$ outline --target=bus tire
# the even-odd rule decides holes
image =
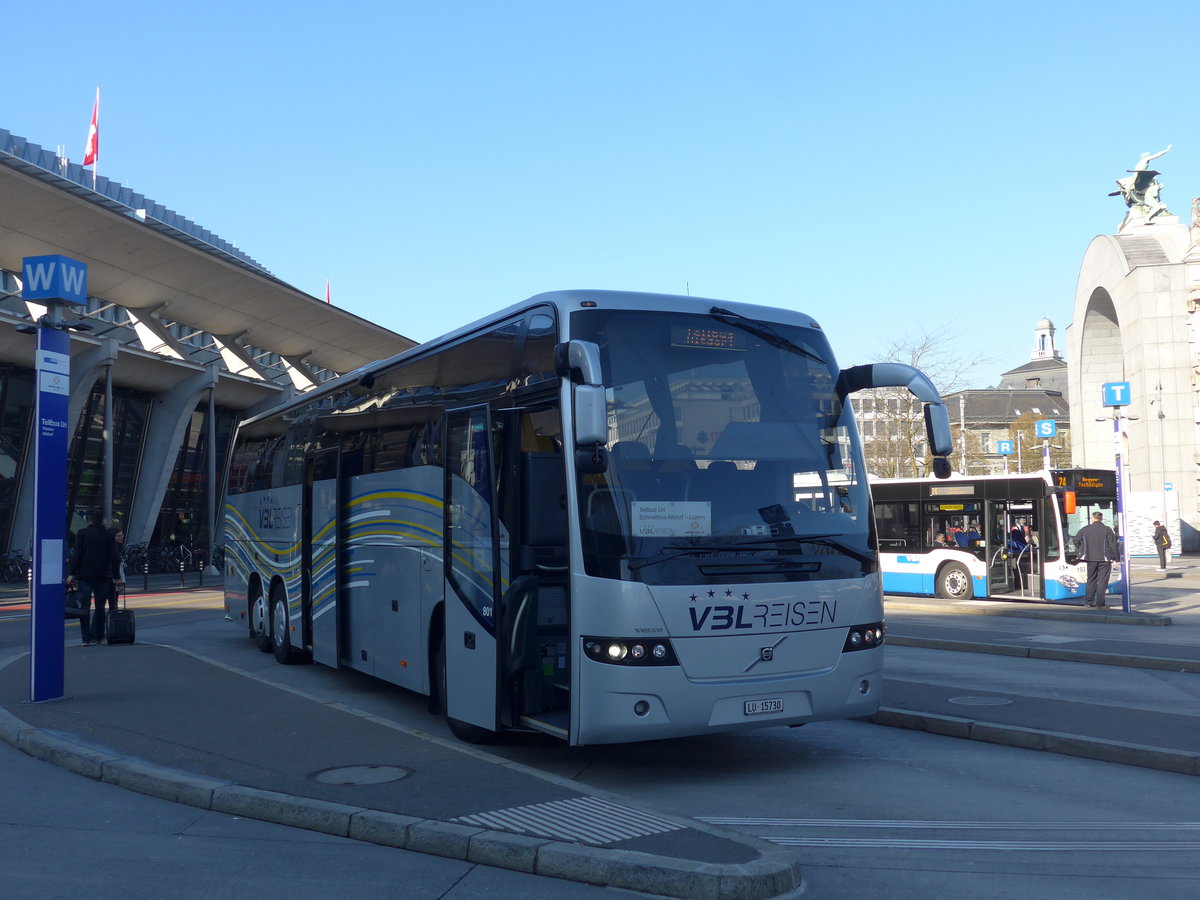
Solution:
[[[937,577],[936,593],[939,598],[955,600],[964,600],[973,598],[973,586],[971,577],[967,569],[959,563],[949,563],[939,570]]]
[[[276,660],[282,664],[291,664],[299,661],[301,654],[292,646],[288,608],[283,589],[277,586],[271,590],[271,618],[270,639]]]
[[[272,641],[270,617],[270,609],[260,587],[249,604],[250,636],[259,650],[264,653],[272,652]]]
[[[467,743],[477,744],[484,743],[494,737],[495,733],[481,727],[453,718],[448,714],[447,667],[447,657],[444,629],[436,651],[435,663],[438,697],[441,710],[445,716],[449,730],[457,738]]]

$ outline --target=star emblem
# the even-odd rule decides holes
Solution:
[[[733,594],[732,590],[726,590],[725,595],[728,598],[732,598]]]
[[[715,597],[715,591],[709,589],[708,593],[708,597],[711,598]]]
[[[693,594],[690,595],[690,601],[694,603],[697,599],[697,595],[693,593]]]
[[[750,597],[749,593],[745,593],[742,595],[742,599],[747,601],[751,598]]]

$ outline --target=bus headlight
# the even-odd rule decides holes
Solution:
[[[647,643],[641,640],[618,637],[598,637],[586,636],[582,639],[585,658],[601,663],[621,665],[646,666],[656,666],[679,665],[669,641],[657,641],[647,649]]]
[[[886,631],[886,625],[882,622],[852,626],[849,630],[843,646],[843,652],[871,649],[881,646],[884,642]]]

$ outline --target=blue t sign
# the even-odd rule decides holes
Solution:
[[[1130,382],[1114,382],[1102,384],[1103,399],[1102,405],[1108,407],[1116,407],[1129,405],[1131,391]]]
[[[1056,436],[1056,422],[1053,420],[1039,420],[1035,422],[1035,433],[1037,438],[1052,438]]]

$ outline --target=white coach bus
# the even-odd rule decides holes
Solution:
[[[881,585],[868,487],[848,393],[873,386],[907,386],[925,405],[930,445],[940,457],[950,450],[949,422],[939,396],[925,377],[907,366],[885,364],[840,370],[817,323],[796,312],[687,297],[598,291],[548,293],[339,379],[239,426],[227,476],[225,614],[282,663],[305,660],[354,669],[428,696],[460,738],[476,741],[507,729],[542,731],[576,745],[649,739],[867,715],[879,706],[884,632]]]

